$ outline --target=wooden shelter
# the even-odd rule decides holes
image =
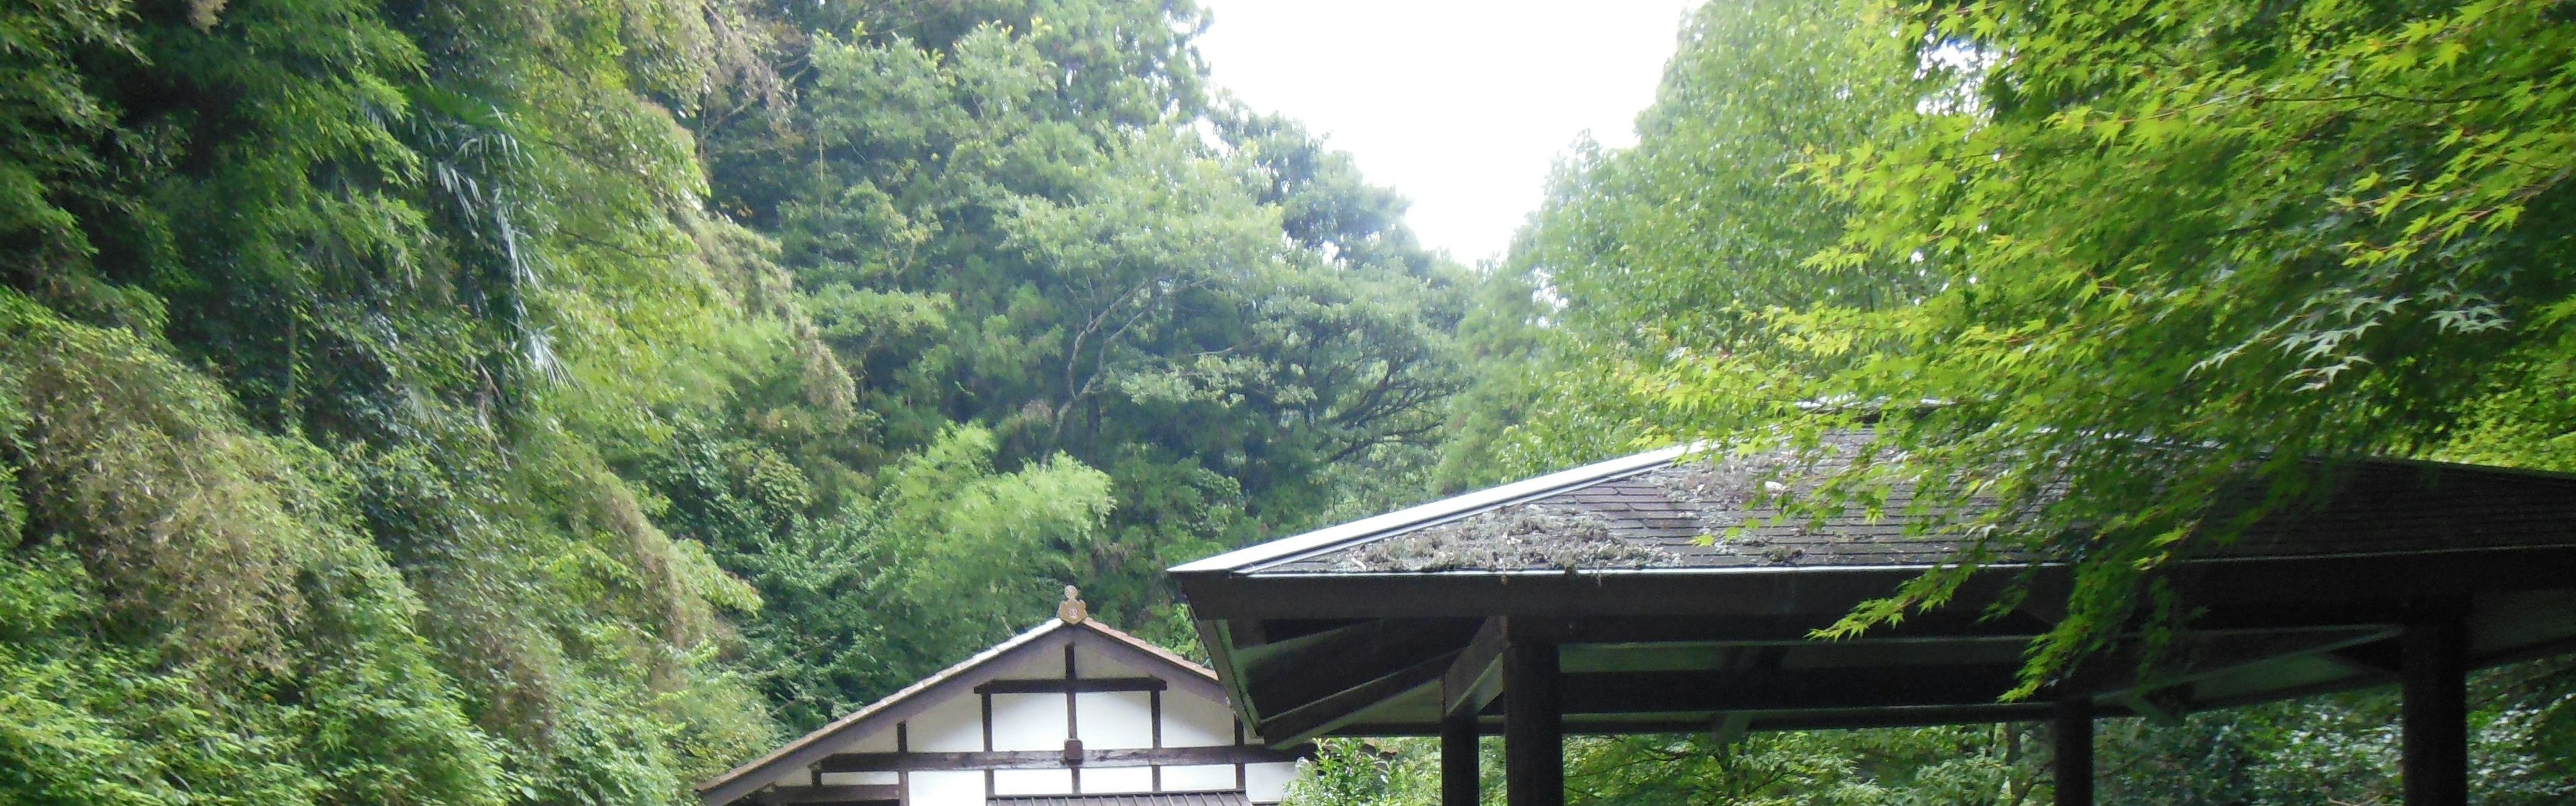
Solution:
[[[2057,725],[2060,803],[2091,802],[2091,720],[2098,715],[2163,715],[2370,685],[2403,686],[2405,788],[2408,806],[2462,806],[2466,795],[2464,674],[2476,667],[2576,649],[2576,477],[2411,461],[2347,466],[2321,505],[2260,521],[2246,539],[2177,561],[2161,571],[2201,612],[2163,663],[2142,677],[2135,645],[2123,645],[2077,669],[2030,701],[2005,702],[2028,642],[2054,623],[2050,592],[2069,578],[2063,566],[2035,563],[1984,571],[1947,607],[1844,641],[1811,640],[1810,633],[1949,557],[1955,543],[1906,536],[1906,522],[1853,512],[1819,521],[1775,519],[1752,486],[1773,483],[1760,457],[1702,462],[1676,448],[1617,459],[1275,541],[1173,568],[1239,718],[1277,747],[1325,736],[1442,735],[1445,804],[1476,804],[1476,736],[1502,733],[1512,806],[1556,806],[1563,801],[1562,737],[1567,733],[1711,732],[2040,720]],[[2004,618],[1979,618],[2027,570],[2041,590]],[[1837,445],[1856,449],[1867,436],[1846,434]],[[1800,460],[1774,454],[1773,470]]]
[[[733,804],[840,804],[852,806],[1244,806],[1275,803],[1311,746],[1252,744],[1229,711],[1223,689],[1210,669],[1094,620],[1069,588],[1059,616],[697,787],[706,806]]]

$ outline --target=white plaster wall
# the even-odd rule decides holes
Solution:
[[[898,774],[893,772],[850,772],[846,773],[823,773],[821,782],[827,786],[850,785],[889,785],[898,783],[900,779]]]
[[[1081,678],[1105,678],[1147,676],[1147,673],[1105,654],[1098,652],[1087,646],[1076,645],[1076,668]]]
[[[895,734],[891,727],[883,730],[841,741],[826,743],[832,753],[855,752],[892,752],[896,750]],[[805,769],[793,769],[782,772],[773,782],[781,786],[808,786],[811,782],[811,775]],[[851,780],[849,776],[860,775],[856,773],[834,773],[825,775],[824,782],[828,785],[859,783],[895,783],[890,773],[881,781],[873,780],[863,781]]]
[[[1094,692],[1075,695],[1085,749],[1129,749],[1153,747],[1152,698],[1148,692]],[[1065,694],[994,694],[994,749],[1051,751],[1061,749],[1067,736]],[[981,698],[970,692],[933,705],[908,720],[909,749],[916,752],[956,752],[984,750]],[[1163,747],[1225,746],[1235,744],[1233,713],[1223,705],[1171,687],[1162,693]],[[908,776],[912,806],[985,806],[984,771],[921,771]],[[1163,766],[1160,790],[1168,792],[1223,791],[1237,788],[1235,765]],[[1069,794],[1074,780],[1070,769],[995,771],[993,787],[999,795]],[[1154,770],[1141,767],[1087,768],[1081,774],[1083,793],[1117,794],[1155,791]],[[1246,766],[1244,784],[1251,802],[1276,803],[1299,768],[1295,763],[1267,763]],[[1143,670],[1084,647],[1076,647],[1076,668],[1082,678],[1169,677],[1169,669]],[[1064,673],[1063,652],[1041,652],[994,669],[994,679],[1060,679]],[[890,728],[834,743],[833,752],[895,752],[895,731]],[[826,785],[893,784],[902,779],[893,773],[831,773],[822,778]],[[783,770],[774,783],[802,788],[812,782],[807,770]]]
[[[1245,774],[1245,787],[1247,799],[1255,803],[1275,803],[1282,800],[1287,783],[1297,774],[1299,765],[1294,762],[1271,762],[1246,765]]]
[[[1163,768],[1163,791],[1177,792],[1231,790],[1236,787],[1235,767],[1231,765],[1200,765],[1196,766],[1169,766]]]
[[[1034,750],[1062,750],[1067,737],[1066,695],[1060,693],[1036,694],[996,694],[991,697],[993,704],[993,749],[999,751]]]
[[[1151,767],[1134,767],[1104,768],[1085,768],[1081,776],[1082,789],[1085,794],[1139,793],[1152,791],[1153,781]]]
[[[1150,692],[1093,692],[1075,694],[1079,733],[1086,749],[1152,748],[1153,734],[1151,696]]]
[[[1065,794],[1072,792],[1072,778],[1070,769],[1048,769],[1044,770],[1003,770],[994,772],[994,791],[996,795],[1032,795]]]
[[[811,781],[811,775],[809,771],[802,768],[795,768],[783,771],[772,779],[771,783],[778,786],[791,786],[800,787],[809,785]]]
[[[909,774],[909,797],[912,806],[984,806],[984,774],[979,771],[922,771]]]
[[[909,720],[909,750],[916,752],[955,752],[984,750],[983,741],[980,698],[969,693],[932,705]]]
[[[990,666],[992,679],[1062,679],[1065,675],[1064,657],[1061,648],[1033,653],[1023,658]]]
[[[833,752],[893,752],[897,750],[896,733],[892,726],[869,734],[856,737],[837,748]]]
[[[1222,704],[1173,690],[1165,693],[1163,708],[1164,718],[1164,747],[1186,747],[1232,745],[1234,741],[1232,712]]]

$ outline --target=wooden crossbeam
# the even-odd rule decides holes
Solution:
[[[1265,720],[1258,728],[1260,735],[1269,743],[1304,742],[1358,720],[1366,711],[1366,706],[1388,700],[1419,687],[1436,683],[1453,662],[1457,652],[1451,650],[1347,688]]]
[[[1563,675],[1564,707],[1567,714],[1648,714],[1678,712],[1786,711],[1989,704],[2017,683],[2018,664],[1963,664],[1896,669],[1875,667],[1580,673]]]
[[[1286,712],[1375,681],[1392,672],[1455,653],[1458,647],[1474,633],[1476,621],[1392,621],[1371,625],[1369,629],[1347,629],[1270,644],[1258,659],[1246,659],[1245,687],[1269,711]],[[1295,674],[1264,674],[1264,669],[1297,669]]]
[[[867,784],[863,785],[827,785],[792,787],[775,787],[758,793],[754,799],[761,804],[820,806],[827,804],[853,804],[898,801],[902,798],[901,787],[893,784]]]
[[[1500,662],[1506,646],[1506,619],[1489,617],[1442,676],[1442,713],[1446,715],[1479,713],[1500,693],[1502,682]]]
[[[1121,677],[1117,678],[1066,678],[993,680],[976,686],[974,690],[979,693],[1007,694],[1012,693],[1080,693],[1166,690],[1170,685],[1166,680],[1154,677]]]
[[[1092,768],[1113,767],[1222,765],[1296,761],[1313,755],[1314,745],[1304,744],[1281,749],[1252,745],[1081,750],[1078,760],[1069,760],[1064,750],[959,752],[843,753],[828,756],[818,764],[822,772],[868,772],[1039,769],[1058,769],[1072,764]]]

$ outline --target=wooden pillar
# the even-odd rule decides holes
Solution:
[[[2400,638],[2402,683],[2401,734],[2403,806],[2466,806],[2467,782],[2466,637],[2464,627],[2456,617],[2429,617],[2409,620]]]
[[[1478,806],[1480,799],[1479,740],[1477,718],[1473,710],[1454,712],[1443,718],[1440,757],[1440,806]]]
[[[1565,801],[1563,745],[1563,721],[1558,652],[1555,641],[1514,635],[1504,653],[1505,753],[1506,803],[1510,806],[1563,806]]]
[[[2095,799],[2094,716],[2091,698],[2078,695],[2058,700],[2052,710],[2051,730],[2055,799],[2055,806],[2092,806]]]

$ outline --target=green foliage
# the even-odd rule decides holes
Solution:
[[[2076,562],[2081,570],[2056,632],[2033,648],[2023,694],[2141,622],[2155,638],[2190,629],[2190,605],[2154,582],[2160,565],[2231,537],[2261,512],[2300,505],[2355,456],[2443,458],[2543,469],[2568,469],[2567,298],[2571,31],[2559,2],[2271,4],[2182,0],[2153,3],[1712,4],[1699,13],[1632,150],[1580,151],[1486,293],[1514,303],[1536,291],[1536,306],[1495,306],[1470,341],[1485,354],[1547,367],[1537,377],[1497,375],[1459,398],[1456,467],[1540,470],[1680,436],[1804,444],[1827,429],[1875,426],[1882,456],[1801,503],[1818,511],[1865,503],[1889,484],[1915,485],[1915,505],[1936,510],[1974,497],[2002,503],[1961,561],[1851,615],[1833,634],[1869,629],[1945,603],[1959,580],[2003,549]],[[2107,722],[2105,793],[2124,802],[2175,804],[2369,803],[2393,798],[2391,699],[2371,693],[2199,715],[2177,726]],[[2563,800],[2571,771],[2555,760],[2571,737],[2565,664],[2532,664],[2484,678],[2476,695],[2476,798],[2497,804]],[[1890,733],[1821,739],[1772,768],[1796,779]],[[1948,803],[2030,792],[1920,779],[1889,791]],[[1701,767],[1722,783],[1676,775],[1673,788],[1737,786],[1766,769]],[[2263,481],[2249,508],[2208,508],[2250,472]],[[2008,734],[1961,744],[1963,759],[2011,746]],[[1610,769],[1652,756],[1621,750]],[[1842,792],[1818,778],[1803,792]],[[1650,765],[1700,764],[1675,754]]]
[[[722,154],[715,189],[756,219],[777,221],[780,256],[822,337],[856,380],[868,448],[834,460],[862,474],[934,446],[958,423],[989,432],[997,468],[1069,459],[1107,472],[1115,502],[1102,535],[1064,541],[1050,561],[1022,569],[1084,586],[1097,614],[1119,624],[1164,621],[1173,600],[1159,568],[1317,521],[1352,492],[1389,490],[1368,471],[1428,465],[1441,401],[1457,384],[1448,336],[1463,307],[1454,271],[1412,242],[1396,218],[1402,204],[1292,123],[1233,109],[1207,110],[1195,93],[1200,69],[1178,55],[1194,12],[1160,3],[1044,4],[982,18],[908,20],[819,30],[801,45],[813,68],[794,107],[756,131],[713,121],[705,132]],[[758,145],[783,128],[800,142],[793,152]]]
[[[754,596],[697,548],[664,536],[599,451],[656,430],[637,410],[710,405],[731,352],[796,335],[727,299],[714,255],[728,233],[693,212],[702,183],[683,134],[647,93],[688,65],[695,10],[602,6],[382,9],[362,3],[276,1],[139,8],[62,3],[9,11],[8,91],[42,102],[8,104],[15,137],[0,169],[12,184],[0,297],[0,397],[7,400],[9,572],[76,594],[6,650],[48,689],[9,695],[36,708],[7,765],[30,787],[73,786],[94,767],[123,800],[213,799],[252,802],[683,802],[686,783],[768,745],[773,729],[740,676],[722,668],[720,607],[752,608]],[[512,14],[543,14],[547,25],[510,25]]]
[[[2158,607],[2154,570],[2276,507],[2294,505],[2336,471],[2307,457],[2436,456],[2464,427],[2508,410],[2548,373],[2566,298],[2565,192],[2569,32],[2540,2],[2371,7],[2325,4],[2277,14],[2237,3],[2182,2],[2112,9],[2082,4],[1982,4],[1902,9],[1897,52],[1928,70],[1923,99],[1890,118],[1871,142],[1820,150],[1803,170],[1853,208],[1840,243],[1799,262],[1808,271],[1852,273],[1874,263],[1911,264],[1938,281],[1918,304],[1883,309],[1827,302],[1782,309],[1771,325],[1784,351],[1714,357],[1655,376],[1661,395],[1692,427],[1729,431],[1795,418],[1810,431],[1872,417],[1886,401],[1938,401],[1926,413],[1881,428],[1883,449],[1908,461],[1861,469],[1859,487],[1916,480],[1920,507],[1993,498],[1991,541],[1839,627],[1858,630],[1943,601],[1968,569],[2003,547],[2079,562],[2066,620],[2035,648],[2025,693],[2142,613],[2170,630],[2181,611]],[[2250,472],[2266,482],[2253,507],[2214,513],[2206,504]],[[1862,401],[1833,417],[1799,417],[1801,403]]]
[[[327,456],[242,427],[213,383],[172,363],[129,333],[68,323],[15,292],[0,291],[0,446],[22,516],[11,520],[0,575],[0,699],[7,714],[0,750],[13,772],[0,778],[5,798],[26,802],[497,803],[508,781],[495,740],[468,722],[449,679],[432,665],[430,648],[411,630],[421,605],[380,553],[354,530],[343,481]]]
[[[1937,281],[1903,261],[1869,260],[1823,272],[1802,264],[1802,258],[1837,244],[1853,204],[1796,174],[1812,149],[1843,149],[1869,143],[1887,117],[1910,110],[1917,93],[1911,65],[1892,63],[1858,3],[1708,3],[1692,15],[1652,105],[1638,117],[1639,144],[1617,151],[1580,143],[1552,180],[1549,196],[1501,266],[1490,269],[1477,311],[1461,333],[1481,356],[1475,388],[1452,416],[1462,443],[1488,447],[1453,456],[1444,484],[1491,483],[1668,442],[1670,432],[1704,427],[1710,386],[1734,398],[1786,404],[1796,393],[1749,373],[1704,380],[1705,366],[1816,360],[1801,329],[1781,322],[1782,312],[1815,308],[1874,310],[1911,303]],[[1824,371],[1833,365],[1799,363],[1803,370]]]
[[[1834,806],[1914,806],[1918,804],[1974,804],[2016,806],[2046,802],[2049,793],[2042,762],[2024,749],[2037,741],[2024,726],[1975,726],[1919,729],[1761,733],[1724,745],[1703,734],[1571,739],[1566,748],[1569,804],[1645,804],[1651,806],[1689,806],[1693,804],[1830,804]],[[1285,803],[1398,806],[1439,803],[1438,742],[1418,739],[1325,741],[1291,786]],[[1479,767],[1486,802],[1502,802],[1501,742],[1486,741]]]
[[[1188,628],[1158,570],[1389,488],[1340,465],[1423,466],[1452,373],[1446,334],[1460,313],[1452,271],[1404,234],[1398,201],[1289,122],[1205,106],[1190,4],[1111,1],[805,4],[583,0],[418,4],[293,0],[135,4],[51,0],[0,9],[0,472],[0,568],[9,632],[0,800],[682,803],[698,780],[1042,618],[1064,582],[1091,587],[1096,614],[1177,641]]]
[[[784,721],[799,730],[819,726],[1034,623],[1048,614],[1052,580],[1064,578],[1073,549],[1098,538],[1111,501],[1106,475],[1062,458],[1002,474],[991,468],[994,440],[985,430],[960,427],[922,451],[879,470],[873,496],[821,517],[749,524],[740,519],[802,494],[795,471],[754,447],[733,444],[731,458],[704,448],[667,460],[654,471],[664,489],[675,491],[671,521],[697,530],[714,544],[717,561],[740,571],[765,602],[761,617],[746,625],[745,663]]]

